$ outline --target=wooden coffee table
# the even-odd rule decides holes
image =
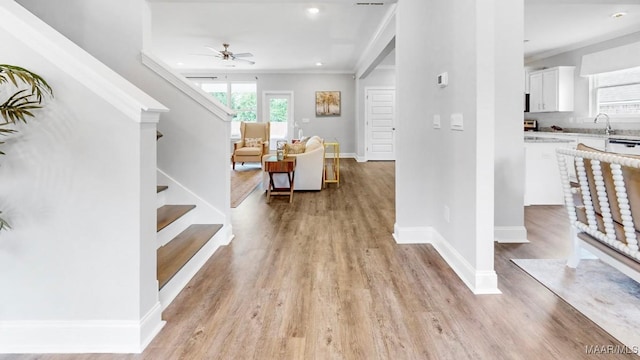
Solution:
[[[265,172],[266,170],[269,175],[269,187],[267,190],[267,202],[270,202],[272,195],[289,195],[289,203],[291,203],[293,199],[296,158],[294,157],[287,157],[282,160],[277,160],[277,156],[271,156],[264,161]],[[289,181],[289,187],[275,187],[273,176],[276,173],[286,173]]]

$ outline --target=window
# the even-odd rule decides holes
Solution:
[[[592,93],[594,97],[593,101],[595,113],[605,113],[612,117],[617,117],[621,118],[628,117],[640,118],[640,67],[613,72],[598,74],[592,76]]]
[[[213,79],[205,79],[193,78],[194,83],[205,91],[213,96],[223,104],[236,112],[231,124],[231,137],[240,137],[240,121],[251,122],[257,122],[257,87],[255,82],[235,82],[217,81]]]
[[[231,125],[231,137],[240,137],[240,121],[251,122],[257,122],[257,94],[256,83],[230,83],[230,102],[228,106],[236,112]]]

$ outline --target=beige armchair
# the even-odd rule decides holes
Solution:
[[[235,163],[239,162],[243,164],[246,162],[261,162],[263,155],[269,154],[270,122],[263,123],[241,122],[240,129],[242,139],[234,143],[234,148],[232,157],[233,169],[235,169]]]

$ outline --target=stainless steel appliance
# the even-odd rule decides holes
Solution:
[[[640,155],[640,140],[636,139],[614,138],[610,138],[607,142],[606,150],[609,151],[622,154],[636,155]]]

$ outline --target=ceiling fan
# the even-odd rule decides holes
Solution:
[[[204,47],[214,52],[214,55],[204,55],[207,56],[214,56],[224,61],[238,61],[245,62],[251,65],[255,64],[255,62],[247,59],[241,59],[244,57],[253,57],[252,53],[241,53],[235,54],[228,50],[229,44],[227,43],[222,43],[224,49],[221,51],[209,46]]]

